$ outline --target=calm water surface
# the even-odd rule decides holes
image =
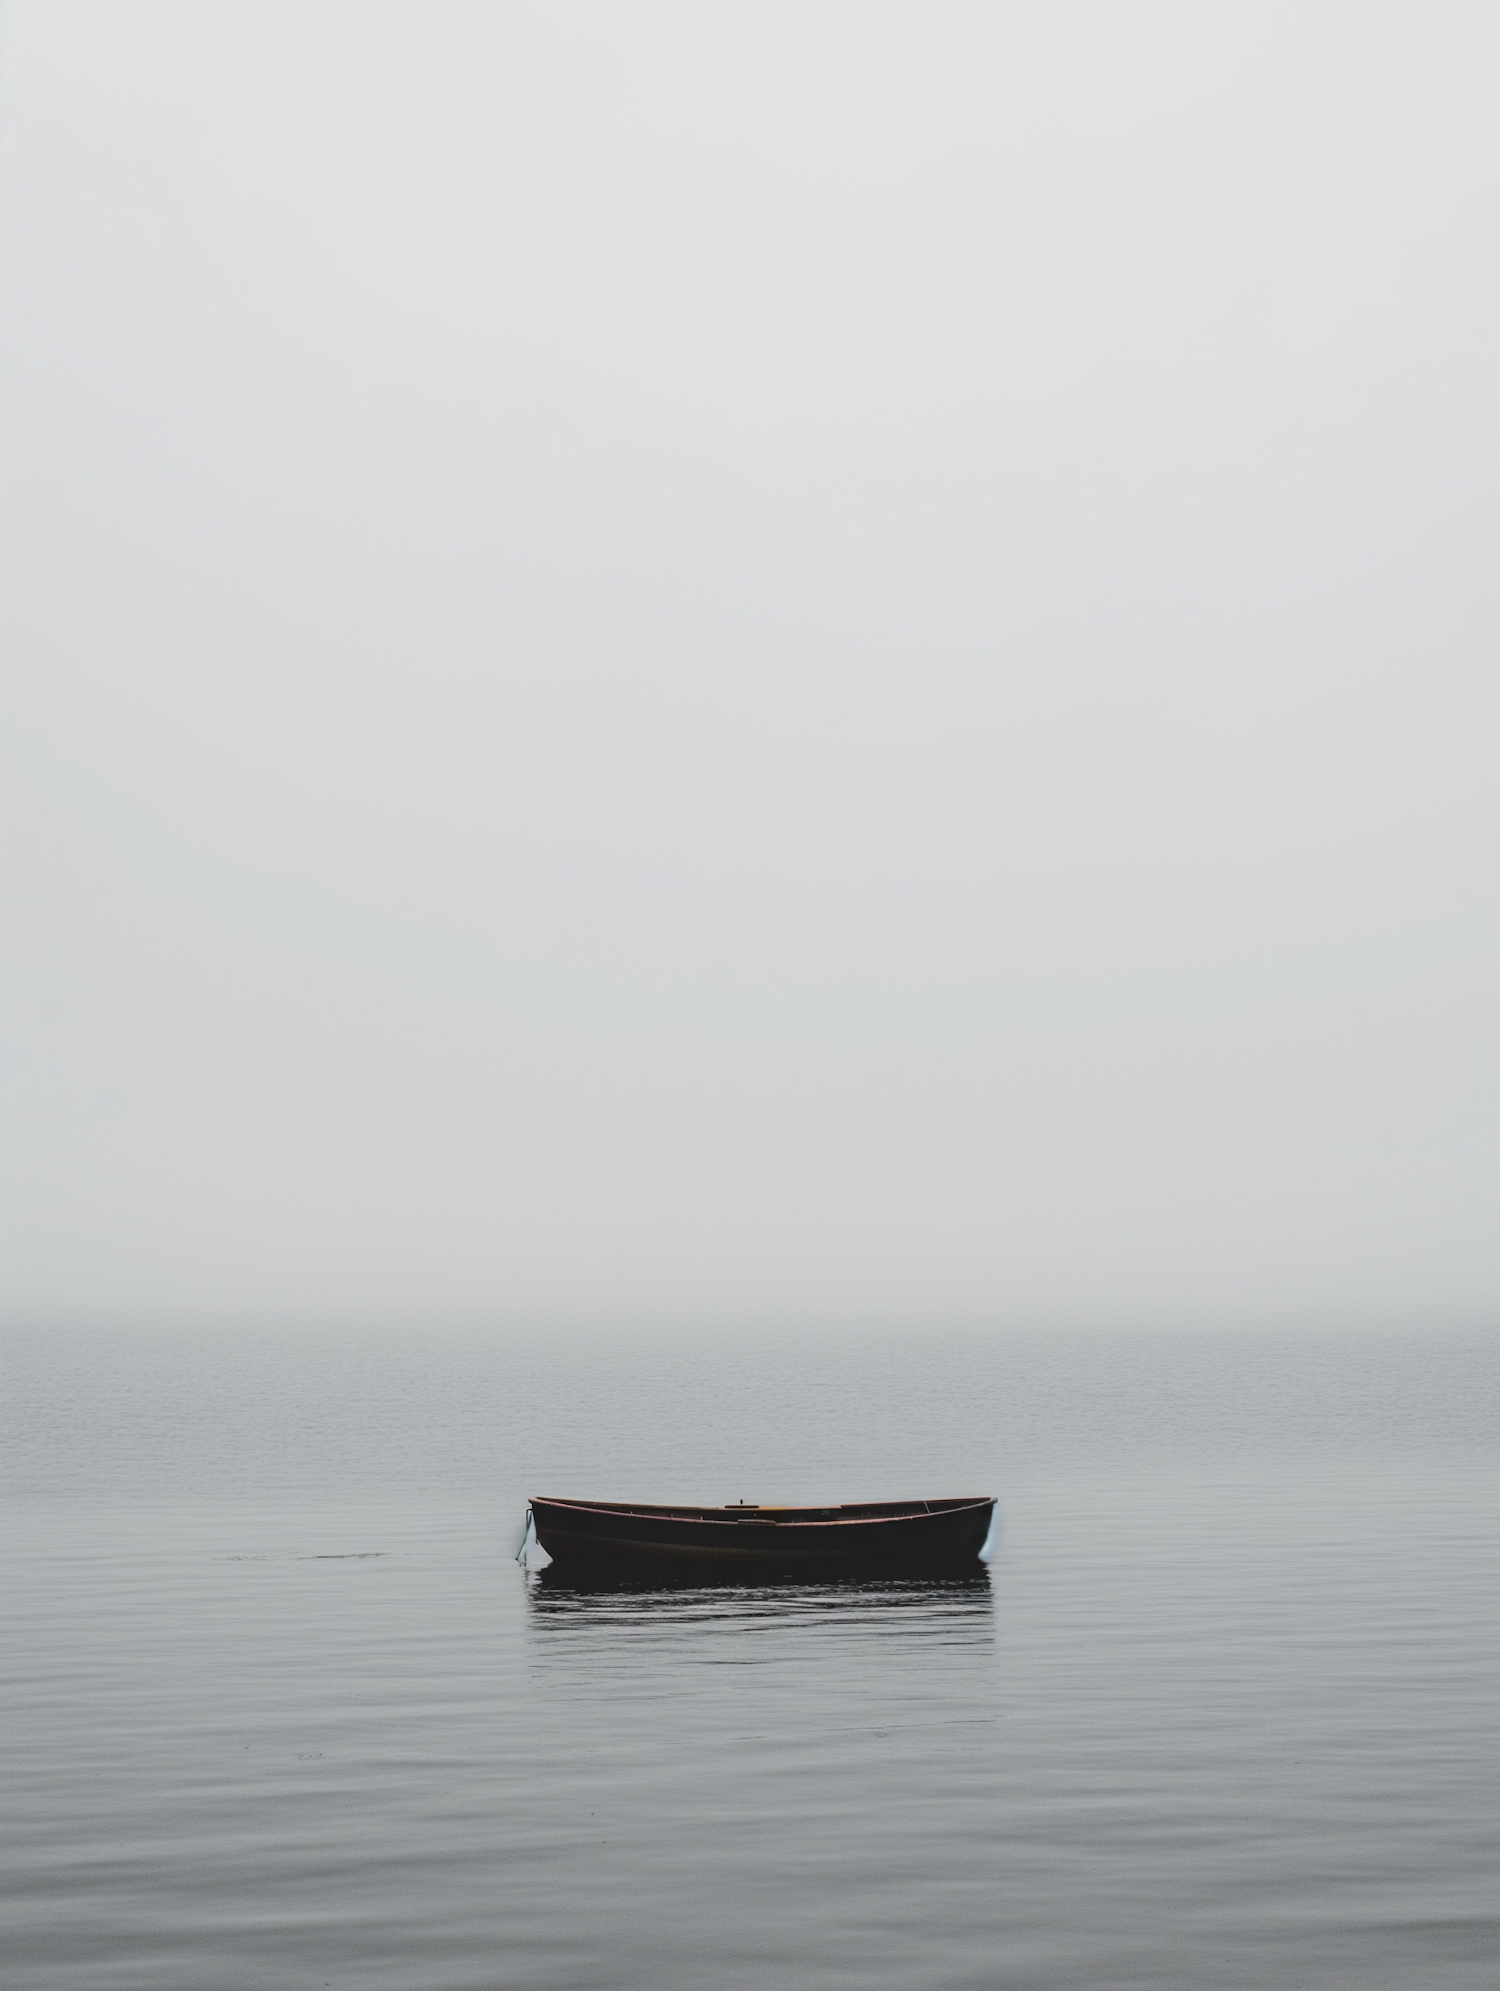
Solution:
[[[410,1335],[14,1334],[6,1345],[6,1950],[16,1991],[240,1991],[240,1987],[600,1988],[1151,1987],[1151,1991],[1491,1991],[1500,1977],[1495,1679],[1500,1637],[1500,1342],[1460,1337],[1190,1338],[498,1338]],[[1006,1514],[1000,1552],[972,1581],[594,1591],[511,1562],[527,1490],[608,1497],[805,1500],[998,1491]]]

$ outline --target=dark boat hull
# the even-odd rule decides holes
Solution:
[[[748,1577],[774,1572],[818,1576],[845,1571],[973,1568],[988,1535],[995,1503],[991,1498],[872,1504],[820,1509],[729,1509],[643,1506],[536,1499],[530,1502],[537,1540],[556,1565],[593,1571],[625,1565],[648,1565],[680,1572],[742,1570]]]

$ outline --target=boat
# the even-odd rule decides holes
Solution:
[[[816,1507],[769,1506],[741,1501],[727,1506],[649,1505],[531,1497],[521,1556],[533,1535],[555,1565],[594,1572],[624,1565],[653,1565],[664,1570],[742,1571],[749,1577],[771,1572],[822,1577],[837,1573],[900,1569],[917,1574],[973,1567],[985,1558],[996,1502],[987,1496]]]

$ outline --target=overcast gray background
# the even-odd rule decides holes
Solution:
[[[13,836],[10,1311],[32,1317],[387,1315],[1162,1321],[1488,1318],[1499,1302],[1493,425],[1495,7],[1489,4],[817,4],[101,4],[14,0],[5,11],[7,526]]]

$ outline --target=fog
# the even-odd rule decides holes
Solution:
[[[1188,4],[442,4],[11,0],[4,25],[7,752],[11,815],[9,1312],[30,1319],[359,1317],[1090,1323],[1493,1318],[1499,1298],[1494,555],[1494,9],[1444,0]]]

